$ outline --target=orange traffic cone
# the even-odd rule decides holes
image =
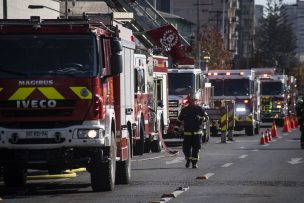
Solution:
[[[272,141],[272,137],[270,132],[268,128],[266,131],[267,132],[266,135],[268,136],[268,140],[271,141]]]
[[[295,127],[298,128],[298,120],[296,116],[294,116]]]
[[[291,125],[289,125],[291,130],[295,128],[294,123],[292,116],[289,116],[288,118],[289,120],[289,124]]]
[[[282,132],[291,132],[290,127],[289,129],[289,125],[288,122],[289,124],[287,117],[285,117],[284,120],[284,124]]]
[[[260,144],[263,145],[265,144],[265,137],[263,132],[262,135],[260,139]]]
[[[269,141],[267,134],[266,132],[265,134],[265,143],[268,143]]]
[[[271,136],[274,138],[278,137],[277,129],[276,128],[276,124],[274,120],[272,123]]]

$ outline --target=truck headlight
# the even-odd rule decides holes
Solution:
[[[245,112],[246,110],[246,108],[244,107],[237,107],[236,110],[236,112]]]
[[[99,138],[99,130],[85,129],[79,129],[77,133],[78,138],[81,139],[94,139]]]

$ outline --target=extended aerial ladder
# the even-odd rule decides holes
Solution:
[[[180,64],[194,64],[194,59],[187,55],[190,45],[178,32],[176,28],[164,19],[156,9],[150,4],[145,0],[104,0],[109,7],[114,10],[120,12],[132,12],[134,15],[134,21],[129,22],[129,26],[137,38],[145,47],[150,48],[162,48],[166,53],[172,57],[173,63]]]

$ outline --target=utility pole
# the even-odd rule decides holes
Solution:
[[[68,0],[65,0],[65,19],[68,19]]]
[[[3,0],[3,19],[7,19],[7,0]]]
[[[196,39],[197,51],[197,64],[200,69],[201,50],[200,41],[200,7],[199,0],[197,0],[197,32],[196,37],[197,41]]]

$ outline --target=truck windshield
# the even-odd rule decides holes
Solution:
[[[243,96],[250,95],[250,80],[248,79],[225,79],[224,82],[224,95],[227,96]]]
[[[190,93],[194,91],[195,87],[195,75],[192,73],[170,73],[168,74],[169,88],[169,95],[185,95]]]
[[[262,82],[261,85],[261,94],[264,95],[282,95],[283,93],[283,84],[280,82]]]
[[[222,96],[224,91],[223,90],[223,80],[219,79],[211,79],[210,82],[213,87],[214,91],[214,96]]]
[[[96,43],[92,35],[22,35],[8,36],[2,35],[0,38],[0,78],[15,78],[27,76],[32,76],[53,77],[54,75],[59,76],[72,76],[87,77],[96,75],[97,71]]]

